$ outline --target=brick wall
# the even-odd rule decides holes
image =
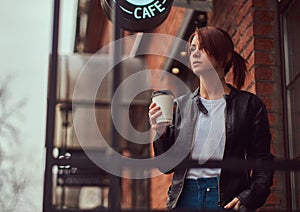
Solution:
[[[282,111],[281,86],[279,56],[279,36],[278,9],[276,0],[215,0],[213,3],[213,11],[208,14],[208,25],[213,25],[224,29],[231,35],[235,45],[235,50],[248,60],[248,72],[246,81],[243,89],[256,94],[265,102],[268,112],[272,135],[272,144],[271,149],[277,158],[284,158],[283,130],[282,121]],[[271,209],[278,208],[284,209],[286,207],[285,182],[285,177],[284,173],[276,172],[272,189],[272,193],[269,197],[264,209],[271,208]],[[233,81],[231,72],[226,78],[229,82]]]

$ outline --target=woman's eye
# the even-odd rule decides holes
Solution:
[[[196,50],[196,46],[191,46],[190,48],[190,52],[192,52]]]

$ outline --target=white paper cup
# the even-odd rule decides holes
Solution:
[[[174,97],[171,91],[167,90],[160,90],[152,93],[152,102],[154,103],[161,108],[162,114],[157,118],[156,123],[167,123],[172,124],[173,118],[173,101]]]

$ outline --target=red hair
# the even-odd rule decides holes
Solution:
[[[190,45],[194,37],[197,36],[199,44],[199,48],[205,51],[209,57],[213,57],[216,61],[221,63],[222,67],[224,67],[224,74],[226,75],[229,71],[232,66],[233,72],[233,79],[235,86],[239,89],[244,85],[246,74],[247,69],[246,65],[247,61],[239,54],[234,50],[234,46],[233,42],[231,38],[227,32],[219,28],[211,26],[207,26],[209,27],[205,27],[198,29],[196,29],[194,33],[189,37],[188,44]],[[231,56],[229,60],[228,59],[229,56]]]

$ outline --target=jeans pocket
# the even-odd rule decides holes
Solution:
[[[204,191],[204,200],[205,208],[217,208],[218,206],[218,187],[216,186],[211,186],[207,187]]]

